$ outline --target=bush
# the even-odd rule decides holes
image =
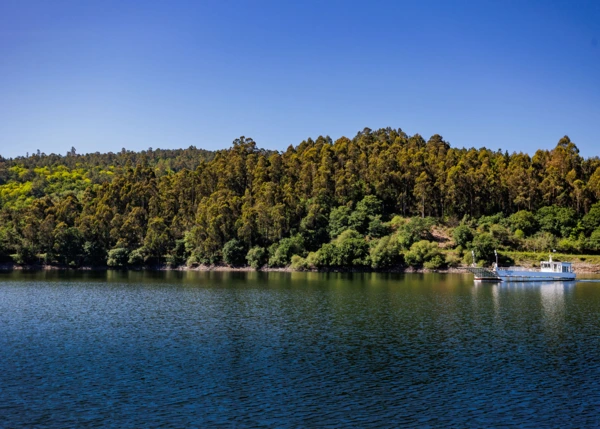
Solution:
[[[425,218],[417,217],[412,218],[406,223],[398,228],[398,241],[403,249],[408,249],[415,243],[421,240],[428,240],[432,238],[431,229],[435,224],[435,219],[428,217]]]
[[[508,219],[508,223],[511,229],[516,232],[516,231],[521,230],[523,234],[528,236],[536,232],[538,226],[537,221],[533,213],[526,210],[521,210],[511,215]]]
[[[557,246],[557,251],[565,253],[579,253],[582,249],[582,244],[579,240],[569,239],[571,238],[566,238],[558,241]]]
[[[310,269],[310,266],[306,259],[301,257],[298,255],[293,255],[291,259],[291,265],[292,270],[297,271],[305,271]]]
[[[456,252],[450,252],[445,255],[446,266],[450,267],[454,267],[453,268],[457,267],[461,264],[461,260],[460,253]]]
[[[246,256],[246,260],[249,266],[257,270],[261,267],[266,264],[267,260],[267,252],[265,248],[256,246],[249,250]]]
[[[568,237],[577,225],[577,219],[575,211],[571,208],[552,206],[544,207],[538,210],[536,217],[541,230],[560,237]]]
[[[111,249],[108,253],[107,266],[114,268],[121,268],[127,265],[129,258],[129,253],[128,249],[124,248],[114,248],[116,249]]]
[[[367,232],[370,237],[377,238],[385,236],[391,232],[389,227],[381,221],[381,216],[377,216],[373,217],[369,223]]]
[[[600,250],[600,228],[596,228],[592,233],[587,243],[587,247],[591,250],[597,251]]]
[[[73,227],[67,228],[66,226],[61,228],[60,225],[65,225],[60,223],[55,232],[54,252],[58,257],[59,262],[66,265],[75,266],[80,265],[84,258],[84,240],[83,235],[78,228]]]
[[[593,204],[589,212],[582,218],[582,225],[586,232],[589,233],[597,229],[600,225],[600,202]]]
[[[480,229],[484,231],[489,231],[492,226],[501,223],[504,219],[504,214],[502,212],[489,216],[483,216],[478,219],[477,224]]]
[[[494,251],[498,248],[498,243],[491,234],[487,233],[481,233],[474,237],[472,244],[472,248],[475,254],[476,259],[479,260],[491,261],[495,259]]]
[[[552,250],[556,247],[556,237],[550,233],[546,232],[538,232],[533,236],[524,240],[524,245],[525,249],[530,251],[537,252],[548,252]]]
[[[171,252],[167,256],[166,261],[168,265],[172,267],[176,267],[182,265],[186,262],[186,254],[185,241],[182,239],[175,241],[175,246]]]
[[[408,265],[415,267],[419,267],[424,266],[425,263],[429,262],[431,267],[435,268],[439,268],[444,262],[443,256],[437,243],[424,240],[422,240],[413,244],[410,249],[405,255],[405,260]]]
[[[280,267],[289,265],[291,261],[291,258],[294,254],[302,256],[305,252],[304,241],[301,235],[296,235],[291,237],[282,239],[278,244],[272,245],[269,249],[270,254],[269,261],[269,266]]]
[[[490,226],[490,233],[495,240],[500,244],[507,245],[512,245],[510,231],[503,226],[498,224]]]
[[[145,258],[145,249],[146,248],[142,247],[132,251],[129,255],[128,262],[129,265],[136,266],[140,266],[144,264]]]
[[[424,262],[423,264],[424,268],[434,270],[432,269],[437,269],[441,268],[445,265],[445,261],[443,257],[443,255],[436,255],[429,260]]]
[[[332,239],[336,237],[348,228],[349,222],[349,218],[351,213],[351,209],[346,206],[340,206],[335,208],[330,212],[328,230],[329,234]]]
[[[469,247],[473,239],[473,231],[468,226],[463,224],[455,228],[452,235],[456,245],[465,248]]]
[[[97,241],[86,241],[83,246],[84,257],[85,263],[92,266],[101,265],[105,265],[107,260],[107,254],[103,246]]]
[[[373,244],[370,249],[370,255],[371,267],[376,269],[392,267],[401,264],[402,260],[402,256],[399,245],[396,238],[391,236],[385,236]]]
[[[351,230],[346,230],[334,241],[336,257],[333,265],[338,266],[350,267],[351,266],[361,266],[370,265],[369,260],[369,248],[368,244],[362,236],[357,231]]]
[[[223,261],[228,265],[233,266],[237,266],[244,265],[247,252],[242,242],[236,239],[232,239],[225,244],[222,251],[223,257]]]
[[[375,218],[380,215],[382,207],[381,201],[376,197],[372,195],[368,195],[358,202],[355,209],[351,214],[348,221],[348,225],[350,229],[353,229],[361,234],[367,233],[370,223]]]

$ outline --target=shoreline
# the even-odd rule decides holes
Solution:
[[[344,273],[429,273],[452,274],[467,274],[466,266],[455,267],[443,269],[431,270],[422,268],[402,267],[398,267],[380,270],[367,268],[349,268],[301,270],[294,270],[290,267],[277,268],[273,267],[264,267],[257,270],[248,266],[236,267],[225,265],[201,265],[194,267],[181,266],[177,267],[171,267],[166,265],[144,266],[146,267],[113,268],[106,266],[88,266],[74,267],[54,265],[40,265],[30,264],[22,265],[11,263],[0,263],[0,272],[5,271],[107,271],[186,271],[213,272],[312,272],[329,273],[333,272]],[[600,274],[600,265],[583,262],[572,263],[576,274]]]

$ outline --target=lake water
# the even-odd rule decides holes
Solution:
[[[475,285],[469,275],[266,273],[135,272],[70,273],[66,272],[0,273],[0,427],[104,427],[127,428],[156,427],[491,427],[600,427],[600,283]]]

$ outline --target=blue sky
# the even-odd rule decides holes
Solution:
[[[428,137],[438,132],[455,147],[480,147],[533,153],[538,148],[551,148],[567,133],[586,157],[600,155],[600,1],[362,1],[130,1],[0,0],[0,156],[15,157],[29,152],[66,153],[73,145],[79,153],[195,146],[208,149],[226,148],[240,135],[251,137],[262,147],[282,150],[307,138],[321,135],[353,137],[358,130],[391,126]]]

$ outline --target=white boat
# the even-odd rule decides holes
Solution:
[[[540,261],[540,269],[532,269],[521,267],[499,267],[496,262],[491,269],[487,268],[476,267],[474,266],[466,269],[475,275],[475,280],[484,281],[530,282],[535,281],[574,281],[576,276],[571,263],[553,261],[551,254],[547,261]]]

